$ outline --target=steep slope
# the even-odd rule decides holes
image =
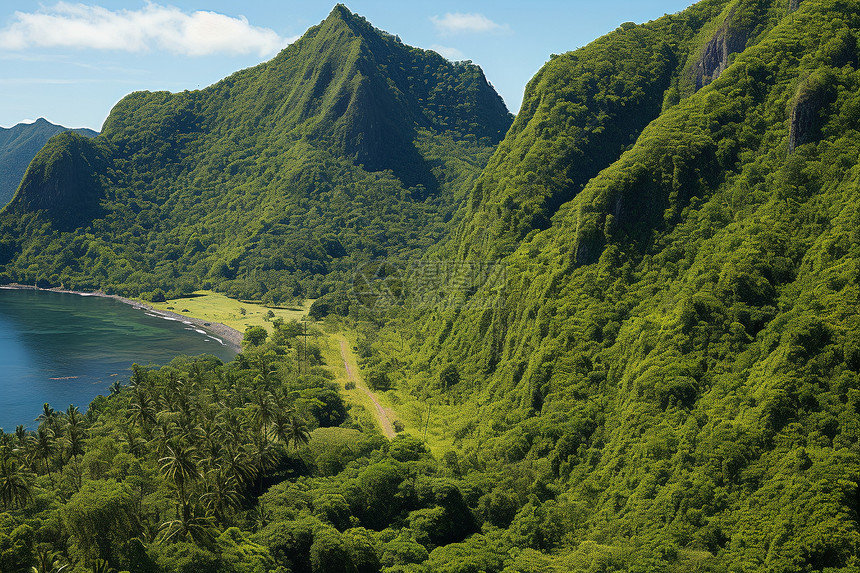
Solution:
[[[326,19],[268,63],[239,72],[202,91],[176,93],[134,93],[121,100],[112,111],[96,144],[105,149],[104,162],[90,176],[102,186],[88,186],[100,208],[72,222],[61,217],[62,210],[39,210],[51,201],[31,196],[59,186],[51,163],[64,154],[41,154],[34,163],[46,167],[34,172],[0,219],[0,231],[13,246],[2,279],[103,288],[134,294],[161,288],[174,294],[209,286],[240,297],[282,301],[298,296],[317,296],[347,279],[359,260],[418,254],[444,234],[450,215],[512,121],[503,103],[475,65],[449,62],[436,53],[409,47],[338,5]],[[83,175],[93,164],[79,161],[68,168]]]
[[[36,154],[52,136],[69,129],[49,122],[42,117],[30,124],[19,124],[9,128],[0,128],[0,207],[4,206],[11,200],[21,181],[30,162]],[[71,131],[87,137],[95,137],[97,133],[88,129],[75,129]]]
[[[690,47],[690,54],[709,54],[708,41],[726,32],[725,18],[751,14],[747,45],[697,90],[667,92],[667,105],[623,154],[560,207],[546,230],[528,234],[505,260],[507,282],[464,292],[452,285],[448,306],[401,312],[393,324],[367,340],[378,351],[366,366],[383,369],[408,394],[430,402],[440,431],[457,446],[460,463],[485,476],[475,495],[491,526],[468,540],[462,554],[484,554],[491,564],[483,570],[646,571],[853,571],[860,547],[857,498],[860,479],[857,391],[860,381],[858,305],[860,170],[860,55],[857,48],[860,20],[855,4],[839,0],[806,0],[798,4],[744,0],[725,3]],[[455,250],[465,254],[504,252],[523,231],[482,248],[466,234]],[[455,554],[448,547],[431,552],[430,563],[441,563]],[[581,127],[556,123],[553,132],[576,134]],[[564,103],[558,93],[534,93],[530,97]],[[696,68],[696,55],[681,67],[678,79]],[[512,128],[509,139],[535,128],[527,124]],[[495,157],[480,180],[494,174]]]
[[[724,9],[725,1],[709,0],[679,14],[666,17],[644,26],[628,24],[577,51],[553,57],[528,84],[521,109],[507,137],[496,152],[473,189],[453,243],[462,258],[491,259],[511,252],[531,230],[547,228],[553,215],[561,205],[574,197],[590,179],[613,162],[634,143],[643,128],[661,113],[667,91],[688,75],[685,64],[702,29]]]

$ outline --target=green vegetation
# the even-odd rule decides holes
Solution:
[[[303,328],[245,304],[234,312],[263,322],[248,325],[244,351],[233,363],[183,358],[157,371],[135,370],[131,385],[95,402],[85,417],[55,414],[47,404],[37,431],[4,435],[0,471],[0,569],[16,572],[38,563],[88,570],[100,564],[132,571],[349,571],[393,573],[659,572],[856,572],[860,566],[860,320],[860,12],[848,0],[705,0],[687,11],[639,26],[628,23],[584,49],[552,58],[529,85],[522,112],[483,172],[430,170],[437,188],[408,149],[389,154],[354,147],[355,125],[373,139],[361,93],[374,87],[372,68],[360,68],[368,83],[330,92],[343,65],[306,69],[292,99],[274,98],[274,84],[255,88],[254,117],[273,129],[262,143],[234,111],[246,105],[244,79],[266,80],[260,69],[241,72],[204,93],[133,96],[118,106],[102,137],[86,144],[71,136],[33,169],[66,165],[63,148],[92,163],[114,162],[93,184],[118,191],[142,153],[172,178],[175,194],[150,181],[165,215],[192,212],[197,201],[214,201],[189,220],[201,247],[186,237],[163,272],[173,280],[150,281],[129,263],[121,284],[174,298],[198,260],[224,293],[244,284],[258,298],[287,298],[284,275],[321,295],[309,312],[329,334],[298,342]],[[274,193],[250,183],[248,165],[266,174],[271,157],[272,177],[306,178],[330,202],[329,167],[393,186],[399,203],[428,216],[416,243],[396,243],[411,217],[334,237],[322,211],[302,212],[307,249],[294,251],[286,230],[260,215]],[[58,235],[49,213],[4,212],[6,276],[38,281],[42,271],[24,264],[67,253],[70,270],[78,257],[117,272],[117,256],[148,232],[108,200],[89,234]],[[387,247],[339,257],[353,264],[367,254],[424,255],[431,236],[447,240],[423,261],[498,262],[505,282],[468,285],[455,264],[438,263],[449,275],[418,276],[430,267],[365,266],[367,296],[350,296],[340,287],[346,276],[331,260],[320,277],[241,266],[263,252],[298,258],[323,248],[331,257],[365,240]],[[476,130],[465,107],[448,132],[433,123],[452,116],[441,100],[421,111],[429,127],[412,133],[419,155],[432,148],[450,163],[452,145],[487,153],[493,135]],[[362,29],[379,65],[382,52],[426,58],[340,9],[285,54],[299,54]],[[347,376],[338,348],[348,331],[365,380],[396,413],[401,434],[389,442],[377,430],[363,385]],[[217,95],[231,103],[218,110],[243,130],[224,130],[216,153],[200,155],[188,126],[215,134],[202,111]],[[247,181],[245,196],[189,184],[185,153],[230,182]],[[309,118],[292,148],[267,111],[277,105],[284,116]],[[209,252],[203,231],[228,229],[237,213],[255,212],[252,227],[237,227]],[[109,243],[92,230],[121,219],[131,239]],[[385,65],[394,86],[436,74]],[[162,117],[162,135],[119,127],[140,125],[135,117]],[[365,204],[363,192],[343,197],[343,204],[379,214],[381,203]],[[386,288],[405,298],[404,307],[376,304]],[[245,258],[215,260],[250,237]],[[254,156],[224,142],[243,133]],[[102,259],[78,244],[79,237],[101,243]],[[278,162],[301,149],[303,170]],[[177,108],[171,124],[162,114],[164,101]],[[357,50],[329,52],[330,58],[352,59]],[[438,197],[464,197],[459,211]],[[63,237],[72,250],[38,241]],[[281,57],[268,66],[273,70],[289,70]]]
[[[52,124],[41,118],[30,124],[19,124],[11,128],[0,128],[0,208],[6,205],[12,198],[19,186],[29,164],[39,151],[51,137],[68,129],[61,126]],[[74,129],[73,131],[85,137],[94,137],[98,134],[88,129]]]
[[[0,564],[4,573],[30,572],[32,564],[42,563],[71,572],[88,572],[103,567],[134,572],[208,571],[212,572],[377,571],[423,562],[436,548],[461,541],[478,527],[467,500],[473,488],[449,467],[434,461],[421,441],[403,434],[389,443],[370,425],[365,429],[366,412],[345,406],[314,342],[299,356],[296,325],[279,322],[270,341],[248,339],[247,350],[227,365],[212,357],[181,357],[156,371],[135,365],[129,385],[95,401],[83,416],[72,406],[60,413],[46,403],[36,431],[0,435]]]
[[[567,195],[569,176],[549,168],[546,191],[515,200],[523,162],[508,159],[548,148],[553,159],[567,157],[556,145],[566,136],[577,137],[582,127],[525,110],[479,180],[459,232],[441,252],[484,257],[514,251],[504,259],[508,278],[501,305],[480,305],[499,295],[488,287],[436,308],[408,308],[370,315],[360,309],[350,310],[362,333],[359,343],[366,369],[385,368],[413,433],[432,406],[429,436],[452,444],[461,468],[481,468],[494,484],[475,511],[487,516],[480,533],[430,556],[429,571],[855,571],[858,564],[858,412],[855,402],[860,373],[856,352],[860,203],[860,83],[857,12],[844,2],[805,0],[790,14],[787,2],[742,1],[700,4],[688,11],[639,28],[623,27],[596,45],[623,44],[623,36],[648,37],[650,29],[681,29],[704,12],[715,16],[686,48],[693,63],[730,17],[748,19],[746,45],[714,80],[695,92],[666,86],[668,102],[628,148],[621,150],[545,223],[528,200]],[[555,85],[541,80],[574,60],[580,72],[606,66],[593,46],[552,60],[530,86],[529,102],[562,102],[572,79]],[[498,234],[478,235],[482,208],[494,218],[511,216]],[[678,83],[691,68],[689,63],[677,67]]]
[[[295,306],[271,308],[248,301],[238,301],[210,291],[195,291],[190,298],[171,299],[160,302],[147,302],[152,308],[176,313],[214,323],[224,324],[241,332],[252,326],[263,327],[272,332],[274,323],[279,320],[282,322],[301,321],[307,314],[312,301],[306,301]]]
[[[684,63],[698,31],[721,11],[726,2],[705,1],[680,14],[666,17],[643,27],[627,24],[581,49],[553,57],[528,84],[521,109],[509,133],[472,190],[453,244],[463,259],[490,260],[510,253],[529,232],[547,228],[553,215],[560,206],[576,196],[587,182],[617,159],[622,152],[633,144],[643,129],[660,114],[666,91],[683,75]]]
[[[36,156],[16,197],[0,215],[0,281],[89,290],[100,289],[131,297],[162,290],[170,300],[200,289],[215,290],[235,298],[281,303],[317,297],[350,281],[358,262],[385,257],[404,259],[418,256],[445,235],[453,212],[511,123],[511,116],[478,67],[468,63],[451,63],[434,52],[411,48],[338,5],[325,20],[268,63],[239,72],[204,90],[179,93],[132,93],[117,104],[106,121],[101,135],[93,140],[71,136],[55,138]]]

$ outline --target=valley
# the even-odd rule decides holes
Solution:
[[[341,5],[273,58],[193,92],[133,92],[116,104],[96,138],[61,132],[37,152],[12,201],[0,212],[0,282],[106,292],[235,329],[244,336],[237,357],[179,356],[163,366],[134,365],[120,388],[79,411],[44,408],[34,431],[0,432],[0,572],[125,570],[131,573],[366,573],[709,572],[852,573],[860,567],[860,117],[860,10],[848,0],[706,0],[643,24],[624,22],[587,45],[550,57],[525,87],[522,106],[513,117],[479,66],[413,47]]]

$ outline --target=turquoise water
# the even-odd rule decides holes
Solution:
[[[213,335],[202,333],[190,325],[153,316],[144,311],[111,299],[41,291],[0,289],[0,428],[12,432],[19,423],[32,429],[45,401],[54,408],[65,410],[70,403],[83,410],[98,394],[108,394],[108,388],[114,381],[127,382],[132,362],[144,365],[162,365],[178,355],[214,354],[226,362],[236,354]]]

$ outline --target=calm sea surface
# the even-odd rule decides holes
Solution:
[[[58,411],[73,403],[83,412],[92,399],[101,394],[109,394],[107,388],[115,381],[127,382],[132,362],[144,365],[162,365],[178,355],[214,354],[226,362],[236,354],[216,338],[182,322],[159,318],[112,299],[40,291],[0,289],[0,427],[9,433],[20,423],[32,429],[45,401]]]

